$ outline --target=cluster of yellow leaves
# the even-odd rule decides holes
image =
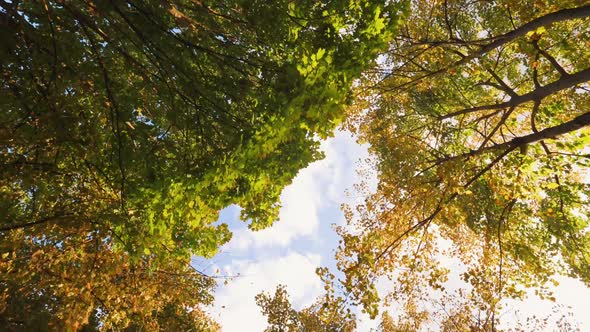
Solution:
[[[385,303],[395,301],[410,305],[416,301],[451,296],[469,298],[455,311],[466,323],[478,325],[485,330],[496,324],[504,298],[522,298],[527,288],[534,288],[542,298],[552,299],[553,278],[557,274],[567,274],[590,284],[589,260],[590,236],[587,230],[589,187],[584,175],[590,166],[587,153],[587,119],[574,126],[576,117],[587,118],[589,53],[582,42],[590,32],[586,3],[536,1],[476,3],[465,1],[445,1],[443,5],[418,0],[412,2],[413,12],[379,68],[367,73],[358,90],[357,103],[350,108],[347,127],[358,134],[361,142],[368,142],[377,160],[378,183],[376,193],[369,195],[361,206],[344,208],[349,228],[338,228],[343,239],[337,255],[339,267],[346,275],[345,287],[373,316],[372,304],[380,298],[374,294],[374,284],[385,277],[395,280],[390,291],[384,295]],[[445,290],[447,278],[454,273],[470,286],[461,294]],[[574,11],[580,19],[565,18],[528,29],[526,23],[551,19],[559,11]],[[555,128],[568,128],[553,136],[541,136]],[[486,321],[476,322],[475,317],[488,317]],[[570,77],[579,77],[578,83],[571,83]]]

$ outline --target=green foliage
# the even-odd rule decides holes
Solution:
[[[187,270],[191,255],[210,257],[232,237],[225,223],[216,224],[220,210],[234,203],[242,207],[242,217],[254,231],[270,226],[278,216],[280,191],[309,163],[320,158],[318,138],[326,138],[343,118],[343,108],[349,101],[351,84],[389,43],[405,6],[389,1],[274,1],[271,7],[267,1],[46,1],[30,2],[13,1],[0,3],[2,84],[0,92],[0,248],[0,293],[3,303],[12,303],[17,288],[25,299],[23,313],[34,311],[39,293],[57,301],[49,304],[52,325],[78,329],[96,307],[100,309],[103,326],[127,326],[138,314],[148,321],[158,321],[150,313],[164,310],[172,293],[184,307],[209,302],[189,292],[174,293],[192,283],[199,292],[208,293],[211,286],[195,271]],[[177,276],[175,282],[161,277],[162,269]],[[141,303],[134,303],[143,293],[150,295]]]

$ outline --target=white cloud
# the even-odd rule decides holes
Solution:
[[[511,322],[509,319],[505,320],[508,326],[512,325],[516,321],[524,321],[529,317],[535,316],[542,318],[551,316],[552,320],[558,319],[562,314],[571,313],[572,323],[576,323],[581,331],[590,331],[590,317],[587,310],[590,306],[590,289],[580,281],[569,277],[558,277],[559,284],[554,290],[556,302],[552,302],[548,300],[542,300],[531,291],[528,292],[528,297],[523,301],[518,301],[510,300],[506,301],[506,308],[505,313],[514,317]],[[559,313],[552,313],[554,309],[560,309]],[[560,308],[556,307],[558,305],[564,306]]]
[[[273,292],[278,284],[285,284],[295,307],[299,309],[309,305],[323,292],[323,285],[315,273],[316,267],[333,262],[333,250],[337,245],[338,239],[328,224],[342,221],[343,217],[339,208],[341,203],[347,200],[344,192],[359,180],[355,172],[357,159],[368,156],[366,147],[358,146],[348,132],[337,132],[334,138],[322,142],[322,148],[327,158],[316,162],[300,172],[291,185],[285,188],[281,198],[280,220],[268,229],[253,233],[237,220],[238,210],[235,206],[222,211],[221,221],[229,223],[234,235],[230,243],[223,247],[214,260],[215,266],[202,267],[208,274],[219,269],[222,275],[241,275],[226,285],[221,285],[216,292],[215,306],[212,310],[213,318],[222,324],[224,331],[262,331],[266,325],[266,320],[262,315],[254,299],[255,295],[263,291]]]
[[[225,210],[221,219],[229,223],[234,233],[233,239],[214,260],[214,266],[203,266],[202,270],[212,274],[218,267],[223,275],[242,275],[226,285],[221,285],[217,291],[212,316],[223,325],[223,331],[262,331],[266,326],[266,322],[254,300],[255,295],[262,291],[273,292],[277,284],[285,284],[296,308],[301,308],[311,304],[322,291],[322,285],[315,273],[315,267],[322,265],[333,265],[333,250],[338,239],[326,225],[335,222],[342,222],[343,217],[338,208],[343,201],[353,202],[363,198],[353,192],[353,197],[346,197],[344,193],[361,180],[355,172],[357,160],[368,157],[367,149],[355,143],[349,133],[337,132],[335,137],[322,143],[322,148],[326,155],[325,159],[314,163],[300,172],[292,184],[285,189],[282,195],[282,207],[279,221],[269,229],[258,232],[251,232],[237,220],[239,210],[235,206]],[[557,302],[572,306],[572,310],[582,329],[590,331],[590,321],[585,312],[590,304],[590,289],[579,282],[565,277],[556,291]],[[552,304],[532,297],[523,302],[509,303],[507,310],[520,309],[522,318],[535,313],[539,315],[550,312]],[[359,320],[357,330],[361,332],[368,331],[378,325],[378,320],[372,320],[365,314],[360,314],[360,308],[355,308]],[[377,286],[382,291],[391,286],[390,281]],[[370,188],[375,188],[376,178],[369,181]]]
[[[317,233],[320,222],[318,214],[320,209],[327,206],[338,208],[345,199],[345,191],[358,181],[355,171],[355,164],[357,160],[368,155],[367,148],[356,144],[352,136],[347,132],[337,131],[335,137],[322,142],[321,147],[327,158],[313,163],[305,169],[301,170],[291,185],[286,187],[281,196],[282,207],[279,220],[271,227],[261,231],[253,232],[243,228],[234,232],[234,236],[232,240],[225,248],[230,251],[244,251],[251,247],[259,248],[273,246],[287,247],[296,239],[300,237],[310,237]]]
[[[294,251],[290,251],[281,257],[267,257],[257,262],[243,260],[232,262],[231,266],[225,266],[224,271],[231,273],[232,271],[239,272],[240,276],[219,289],[216,293],[215,307],[212,311],[213,317],[222,324],[224,332],[263,331],[266,326],[266,318],[261,314],[260,309],[255,303],[255,296],[262,291],[273,293],[278,284],[283,284],[287,286],[293,304],[298,308],[311,304],[317,296],[321,294],[322,288],[321,281],[315,274],[315,269],[320,263],[321,257],[317,255],[303,255]]]
[[[271,227],[261,231],[255,232],[245,229],[236,232],[228,247],[231,251],[238,250],[245,250],[252,246],[259,247],[278,245],[284,247],[289,245],[293,239],[299,236],[307,236],[313,234],[318,226],[318,218],[317,211],[319,207],[321,197],[313,181],[312,171],[302,172],[297,177],[293,183],[284,190],[281,196],[282,207],[281,207],[279,220]]]
[[[357,307],[355,312],[357,325],[356,327],[356,331],[363,332],[371,331],[377,329],[380,323],[380,316],[379,316],[375,319],[371,319],[369,315],[365,313],[362,313],[360,307]]]

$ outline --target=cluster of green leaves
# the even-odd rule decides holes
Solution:
[[[377,315],[378,304],[398,302],[415,322],[433,323],[436,299],[447,297],[465,299],[457,302],[456,315],[444,316],[438,322],[452,330],[495,330],[504,298],[522,298],[531,287],[543,298],[552,299],[551,290],[558,274],[574,277],[590,285],[589,183],[587,179],[590,166],[588,152],[590,116],[588,112],[590,71],[590,53],[588,49],[590,7],[584,1],[412,1],[410,14],[380,65],[368,73],[358,91],[357,102],[351,109],[347,127],[359,134],[361,141],[370,143],[379,177],[376,193],[370,194],[362,205],[345,209],[348,226],[338,229],[343,238],[338,254],[339,268],[347,275],[344,284],[351,296],[373,316]],[[446,257],[455,257],[465,270],[460,277],[470,286],[451,296],[445,287],[450,271]],[[396,281],[388,294],[378,294],[374,283],[384,276]],[[451,316],[455,317],[461,328],[454,327]]]
[[[242,217],[254,231],[267,227],[277,218],[280,192],[302,168],[319,157],[317,137],[326,138],[342,119],[352,83],[388,45],[405,6],[391,1],[272,1],[170,1],[131,1],[88,0],[75,2],[45,0],[0,2],[0,66],[2,77],[0,96],[0,254],[0,310],[10,326],[22,326],[22,319],[42,305],[53,326],[76,331],[98,311],[103,328],[121,328],[139,320],[153,329],[165,308],[193,308],[210,302],[208,295],[213,283],[188,266],[191,255],[210,257],[232,237],[225,223],[216,223],[220,209],[235,203],[242,207]]]

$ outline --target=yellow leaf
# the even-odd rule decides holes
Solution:
[[[554,189],[560,186],[557,183],[553,182],[548,184],[547,184],[546,188],[549,189]]]

